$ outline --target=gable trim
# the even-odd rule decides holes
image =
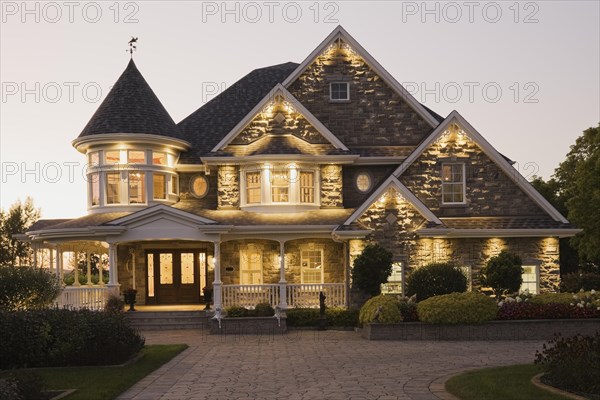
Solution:
[[[419,156],[420,157],[429,146],[442,135],[445,130],[453,123],[455,123],[463,128],[467,132],[470,139],[474,141],[491,160],[527,195],[555,220],[564,223],[568,223],[568,220],[557,210],[499,153],[480,133],[454,109],[446,118],[406,159],[392,174],[394,177],[400,177]]]
[[[346,146],[290,93],[283,85],[278,83],[243,119],[239,121],[237,125],[210,151],[215,152],[222,149],[235,139],[252,120],[276,95],[280,94],[293,105],[297,112],[301,114],[315,129],[337,149],[348,150]]]
[[[359,54],[369,66],[374,71],[394,90],[398,93],[403,100],[433,128],[440,124],[389,72],[374,58],[340,25],[336,27],[298,67],[283,81],[282,85],[287,88],[295,81],[316,58],[333,42],[340,38],[349,44],[355,52]]]
[[[392,175],[370,195],[368,199],[358,208],[354,212],[342,225],[349,225],[360,217],[370,207],[375,203],[384,192],[393,187],[395,189],[425,218],[430,222],[433,222],[442,226],[442,222],[404,185],[393,175]]]
[[[216,221],[211,220],[200,216],[176,209],[172,207],[164,205],[157,205],[155,206],[146,208],[142,210],[118,219],[108,222],[107,225],[117,225],[126,226],[149,219],[151,220],[158,215],[163,214],[176,217],[191,223],[203,225],[210,224],[216,224]]]

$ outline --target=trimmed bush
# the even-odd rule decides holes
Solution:
[[[0,311],[32,310],[45,308],[52,304],[59,294],[61,288],[59,283],[54,274],[47,270],[30,267],[20,267],[8,266],[6,267],[0,267]]]
[[[562,277],[561,278],[560,288],[561,292],[578,292],[581,290],[588,291],[593,290],[600,291],[600,274],[596,273],[571,273],[573,274],[568,274]]]
[[[503,295],[518,292],[522,283],[522,261],[520,257],[512,253],[501,251],[499,255],[491,258],[482,269],[480,273],[480,282],[483,286],[487,286],[492,288],[497,298],[499,298]]]
[[[387,324],[398,323],[402,321],[402,316],[398,304],[398,299],[396,296],[386,295],[380,295],[372,298],[367,301],[360,310],[359,319],[360,324],[363,325],[374,322]]]
[[[600,318],[600,310],[593,307],[580,307],[568,304],[537,304],[529,302],[511,302],[513,303],[504,302],[498,311],[497,320],[519,320],[542,319],[571,319],[594,318]]]
[[[319,309],[311,308],[293,308],[286,311],[287,320],[286,321],[288,327],[317,327],[320,315]],[[358,325],[359,310],[354,309],[334,308],[326,308],[325,313],[328,326],[343,327],[352,327]]]
[[[541,293],[532,297],[529,301],[534,304],[569,304],[574,303],[573,293]]]
[[[272,306],[268,303],[259,303],[255,306],[254,313],[257,317],[267,317],[274,316],[275,311],[274,310]]]
[[[359,314],[360,310],[356,309],[334,308],[327,308],[325,311],[326,318],[328,326],[343,327],[353,327],[358,326]]]
[[[542,366],[545,372],[542,380],[546,383],[565,390],[587,394],[600,395],[600,340],[600,332],[592,336],[585,336],[579,335],[572,337],[564,338],[557,336],[547,344],[544,344],[542,352],[536,351],[535,363]]]
[[[392,271],[392,253],[387,250],[378,244],[369,244],[364,249],[362,253],[355,260],[353,264],[352,275],[352,279],[353,285],[368,295],[375,296],[379,294],[381,290],[381,284],[386,282]]]
[[[93,312],[86,310],[75,311],[60,309],[50,309],[37,311],[17,312],[0,312],[0,369],[34,367],[93,365],[106,365],[123,363],[140,350],[144,344],[144,338],[126,322],[123,315],[105,312]]]
[[[432,297],[417,304],[417,311],[420,320],[427,323],[438,324],[472,324],[485,322],[495,319],[498,312],[498,306],[494,300],[482,294],[473,292],[455,293]]]
[[[230,306],[232,307],[227,307],[225,310],[225,316],[228,318],[250,317],[250,310],[247,309],[241,306]]]
[[[452,263],[432,263],[411,272],[407,279],[406,286],[406,291],[408,296],[416,295],[417,301],[422,301],[434,296],[458,292],[465,292],[467,289],[467,281],[466,277],[460,269]]]
[[[286,310],[286,322],[287,326],[294,327],[302,327],[317,326],[319,317],[319,310],[310,308],[294,308]]]

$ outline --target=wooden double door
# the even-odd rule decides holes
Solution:
[[[205,285],[206,275],[206,253],[200,250],[164,249],[146,251],[147,291],[147,303],[152,304],[200,304],[201,288]]]

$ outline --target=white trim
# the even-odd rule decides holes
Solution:
[[[206,165],[236,165],[251,164],[263,161],[274,161],[291,162],[295,161],[302,162],[312,162],[318,164],[327,164],[331,163],[342,164],[351,164],[361,156],[357,155],[308,155],[294,154],[272,155],[264,155],[260,154],[258,155],[234,157],[202,157],[200,160]]]
[[[415,195],[394,176],[392,175],[376,190],[371,195],[342,225],[349,225],[357,219],[391,187],[395,188],[419,213],[429,221],[441,225],[442,223]]]
[[[297,68],[286,78],[282,84],[286,88],[290,86],[318,56],[323,53],[330,44],[340,38],[350,45],[355,52],[362,57],[367,64],[381,77],[383,81],[399,94],[405,101],[434,129],[439,123],[397,80],[355,40],[342,26],[337,26]]]
[[[444,228],[422,228],[415,232],[421,237],[432,237],[475,238],[506,237],[558,237],[560,238],[573,236],[583,231],[580,229],[571,228],[565,229],[466,229]]]
[[[170,215],[187,220],[196,224],[216,224],[216,221],[215,221],[202,217],[165,205],[155,205],[157,206],[148,207],[143,210],[134,213],[114,220],[107,223],[109,225],[130,225],[141,220],[160,214],[165,214]]]
[[[397,177],[401,176],[416,159],[423,154],[426,149],[436,140],[437,140],[452,123],[456,123],[467,133],[468,137],[476,143],[482,150],[513,182],[556,221],[568,224],[568,220],[563,216],[504,158],[484,137],[454,109],[446,118],[430,135],[427,139],[422,142],[392,174]]]
[[[220,150],[226,146],[241,133],[246,126],[262,111],[264,107],[278,95],[282,96],[293,105],[294,109],[299,113],[324,137],[337,149],[348,150],[348,148],[311,113],[281,84],[277,84],[240,122],[210,151],[213,152]]]
[[[467,204],[466,199],[466,169],[464,161],[450,161],[448,162],[442,162],[441,164],[442,170],[441,168],[440,174],[442,174],[444,165],[462,165],[462,182],[460,182],[462,185],[462,201],[458,202],[444,202],[444,185],[454,184],[458,183],[453,181],[451,182],[443,182],[443,176],[441,176],[441,185],[442,205],[463,205]],[[452,166],[451,168],[451,176],[452,174]]]
[[[127,133],[113,133],[109,134],[102,134],[86,136],[77,138],[70,143],[80,152],[85,153],[89,147],[107,144],[111,145],[116,142],[120,142],[130,144],[136,143],[143,144],[152,144],[166,146],[164,145],[179,151],[185,151],[191,148],[191,145],[187,141],[166,136],[151,134]]]
[[[350,100],[350,85],[348,81],[333,81],[335,82],[330,82],[329,87],[329,101],[332,102],[349,102]],[[333,91],[331,86],[335,84],[338,85],[344,84],[346,86],[347,98],[341,99],[333,99],[332,96]]]

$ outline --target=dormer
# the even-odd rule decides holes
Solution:
[[[88,166],[86,175],[88,183],[88,212],[134,211],[155,204],[172,204],[178,201],[178,175],[175,169],[180,153],[189,149],[190,145],[183,139],[175,123],[141,74],[132,59],[126,68],[79,136],[72,143],[77,150],[86,155]]]

